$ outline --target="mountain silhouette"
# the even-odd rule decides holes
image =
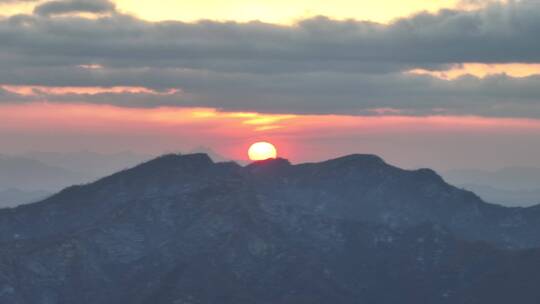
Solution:
[[[271,159],[242,166],[232,162],[215,163],[205,154],[176,155],[169,154],[88,184],[70,187],[40,202],[0,211],[0,303],[26,304],[35,303],[141,303],[422,303],[538,303],[540,292],[535,284],[540,278],[540,249],[540,207],[508,208],[486,203],[474,194],[449,185],[431,169],[405,170],[389,165],[377,156],[355,154],[323,162],[294,165],[284,159]]]

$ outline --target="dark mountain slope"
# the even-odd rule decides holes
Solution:
[[[322,213],[340,218],[347,218],[387,225],[391,227],[407,227],[430,221],[444,226],[463,239],[489,241],[505,247],[519,247],[528,248],[540,246],[540,234],[535,233],[540,227],[540,214],[537,208],[508,208],[485,203],[472,192],[462,190],[445,183],[443,179],[429,168],[412,171],[404,170],[388,165],[381,159],[372,155],[351,155],[321,163],[292,166],[283,160],[277,160],[254,164],[245,168],[255,177],[250,178],[261,195],[265,195],[271,200],[276,199],[289,205],[307,204],[305,210],[314,210],[314,206]]]
[[[516,298],[521,303],[538,303],[540,291],[531,284],[540,280],[540,253],[536,250],[508,250],[501,248],[509,244],[519,247],[534,247],[540,236],[532,231],[528,239],[523,231],[538,224],[538,208],[511,209],[485,204],[473,194],[448,185],[431,170],[406,171],[388,165],[375,156],[355,155],[316,164],[292,165],[282,159],[260,162],[244,167],[231,163],[214,164],[204,153],[184,156],[168,155],[105,178],[93,184],[71,187],[40,203],[0,211],[0,303],[98,303],[380,303],[507,303]],[[523,217],[517,226],[502,225],[517,216]]]

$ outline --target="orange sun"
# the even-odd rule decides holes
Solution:
[[[258,142],[251,145],[248,151],[248,155],[250,160],[254,161],[267,160],[265,159],[276,158],[277,156],[277,151],[275,147],[271,143],[265,142]]]

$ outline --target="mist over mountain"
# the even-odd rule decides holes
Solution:
[[[138,154],[131,152],[122,152],[107,154],[88,151],[82,151],[65,153],[57,152],[45,152],[35,151],[22,154],[27,158],[36,160],[45,164],[52,166],[60,167],[75,172],[80,172],[91,178],[98,178],[133,166],[147,160],[151,159],[152,155]]]
[[[508,167],[497,170],[490,171],[486,170],[469,169],[463,170],[452,170],[444,172],[444,176],[450,181],[454,183],[465,184],[476,184],[489,185],[495,188],[510,190],[540,189],[540,168],[530,167]]]
[[[0,155],[0,190],[15,188],[23,190],[42,190],[57,191],[69,185],[80,183],[88,180],[90,177],[83,173],[72,171],[66,168],[47,164],[37,160],[25,157],[15,156],[8,156]]]
[[[375,155],[352,155],[319,163],[293,165],[283,159],[261,161],[243,167],[235,163],[215,163],[205,154],[177,155],[172,153],[85,185],[71,187],[38,203],[0,211],[0,303],[26,304],[39,303],[290,303],[538,303],[540,292],[535,285],[540,278],[540,270],[531,266],[540,264],[540,207],[508,208],[486,203],[473,193],[451,186],[431,169],[408,171],[387,164]]]
[[[492,171],[472,169],[462,170],[452,170],[443,172],[443,176],[451,183],[472,191],[479,195],[485,200],[494,203],[510,206],[530,206],[540,203],[540,168],[530,167],[508,167],[501,169]]]
[[[104,154],[83,151],[69,153],[47,152],[30,152],[16,156],[0,155],[0,207],[11,207],[40,200],[68,186],[75,184],[88,183],[96,180],[101,177],[135,165],[152,157],[145,155],[140,155],[128,152],[112,154]]]
[[[510,190],[495,188],[490,186],[474,184],[464,184],[459,186],[461,187],[474,192],[486,201],[507,206],[524,206],[524,207],[536,205],[540,203],[540,189],[534,189]]]
[[[34,190],[36,191],[26,191],[14,188],[10,188],[5,190],[0,190],[0,208],[13,207],[23,204],[35,202],[39,201],[51,195],[51,193],[44,191]]]

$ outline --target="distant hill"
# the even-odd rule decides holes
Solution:
[[[136,165],[152,158],[152,156],[143,154],[137,154],[130,152],[125,152],[106,154],[88,151],[81,151],[77,152],[64,153],[56,152],[31,152],[24,154],[24,157],[36,160],[50,166],[60,167],[73,172],[81,172],[90,178],[95,179]]]
[[[453,183],[466,184],[489,185],[490,187],[507,190],[523,190],[540,189],[540,168],[528,167],[509,167],[493,171],[475,170],[451,170],[443,173],[444,177]]]
[[[540,204],[540,189],[532,190],[511,190],[499,189],[492,187],[484,185],[469,184],[459,185],[463,188],[474,192],[480,196],[484,200],[492,203],[499,204],[507,206],[531,206],[535,205]]]
[[[42,200],[49,196],[51,194],[45,191],[24,191],[19,189],[12,188],[4,190],[0,190],[0,208],[13,207],[23,204],[30,203]]]
[[[0,190],[4,190],[12,188],[28,191],[57,191],[69,185],[80,183],[85,181],[89,181],[90,177],[83,173],[72,171],[65,168],[46,164],[37,160],[23,157],[9,156],[4,156],[0,155]]]
[[[352,155],[319,163],[293,165],[283,159],[258,162],[243,167],[235,163],[214,163],[206,154],[176,155],[166,155],[83,186],[74,186],[38,203],[0,211],[0,303],[24,304],[37,303],[147,304],[192,303],[284,303],[412,303],[503,303],[538,304],[540,291],[536,286],[540,278],[540,232],[540,206],[525,208],[508,208],[486,203],[473,193],[449,185],[434,171],[427,169],[408,171],[387,164],[375,155]]]
[[[489,202],[501,204],[509,206],[530,206],[540,203],[540,168],[514,167],[510,167],[494,171],[472,170],[451,170],[443,173],[443,176],[451,183],[475,192],[484,199]]]
[[[26,199],[43,198],[43,193],[54,193],[70,185],[87,183],[92,182],[101,177],[138,164],[151,158],[150,156],[133,154],[128,152],[113,154],[103,154],[85,151],[69,153],[43,152],[35,152],[27,153],[22,156],[14,156],[0,155],[0,206],[13,206],[17,204],[30,202]]]

